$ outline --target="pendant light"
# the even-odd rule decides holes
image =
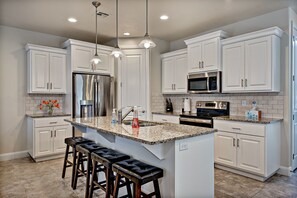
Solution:
[[[156,46],[157,45],[153,42],[148,33],[148,0],[146,0],[146,34],[144,35],[144,39],[139,43],[139,47],[149,49],[147,48],[152,48]]]
[[[101,60],[98,55],[97,44],[98,44],[97,39],[98,35],[97,28],[97,8],[102,4],[98,1],[93,1],[92,3],[95,8],[96,8],[95,16],[96,18],[95,17],[96,36],[96,49],[95,54],[92,59],[91,62],[96,65],[100,62],[101,62]]]
[[[119,49],[118,40],[119,40],[118,33],[118,0],[116,0],[116,45],[111,54],[112,55],[116,58],[121,57],[124,55],[124,54],[120,48]]]

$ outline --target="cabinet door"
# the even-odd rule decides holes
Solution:
[[[215,162],[218,163],[234,167],[236,167],[236,134],[223,132],[219,132],[215,133]]]
[[[70,55],[73,57],[72,62],[73,70],[76,71],[91,71],[92,68],[91,61],[94,55],[94,50],[93,48],[78,46],[71,46],[73,47],[72,52],[73,55]]]
[[[101,62],[94,66],[94,71],[100,73],[109,74],[110,72],[111,66],[110,62],[111,62],[112,55],[111,57],[110,52],[101,50],[98,50],[98,55],[101,60]]]
[[[211,70],[216,70],[220,69],[219,54],[219,40],[218,38],[214,38],[203,42],[202,45],[202,70],[208,71]]]
[[[54,53],[50,53],[50,84],[51,82],[50,91],[53,93],[66,93],[66,55],[62,54]]]
[[[187,56],[186,54],[184,55],[180,55],[175,57],[174,78],[174,92],[179,93],[187,93]]]
[[[40,128],[35,128],[35,140],[34,138],[35,144],[35,155],[38,156],[48,155],[53,153],[53,128],[51,127],[42,127]]]
[[[174,57],[170,57],[172,58],[164,58],[162,61],[162,93],[173,93],[174,75],[175,61]]]
[[[240,42],[240,43],[231,44],[223,46],[223,70],[222,74],[223,76],[223,82],[222,80],[223,86],[223,92],[233,92],[240,91],[244,90],[244,42]]]
[[[202,60],[202,47],[201,43],[197,43],[189,45],[188,46],[188,73],[192,73],[201,71],[202,69],[203,71],[201,64],[199,64]]]
[[[63,125],[65,126],[60,126],[54,127],[54,136],[53,149],[54,153],[61,153],[65,152],[65,148],[66,146],[64,142],[64,139],[71,136],[69,132],[71,129],[72,128],[68,125]]]
[[[31,61],[32,62],[28,64],[31,64],[31,92],[45,93],[49,92],[49,85],[48,87],[49,79],[49,52],[37,51],[32,50],[31,53],[30,57]]]
[[[239,135],[238,133],[237,137],[238,141],[237,148],[237,167],[245,170],[250,171],[255,173],[264,174],[264,144],[264,139],[263,137],[259,137],[246,135]]]
[[[246,90],[252,91],[263,90],[263,91],[267,90],[271,90],[272,86],[271,78],[272,74],[272,67],[271,46],[271,36],[267,37],[253,39],[245,42],[245,82]]]

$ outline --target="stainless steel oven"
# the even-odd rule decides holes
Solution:
[[[203,73],[193,74],[188,75],[188,93],[195,93],[193,94],[202,93],[220,93],[221,91],[221,72],[207,72]]]

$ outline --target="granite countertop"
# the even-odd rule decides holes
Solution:
[[[239,116],[232,115],[228,116],[225,116],[213,117],[214,120],[222,120],[231,121],[248,122],[262,124],[270,124],[270,123],[282,121],[284,119],[278,118],[267,118],[253,119],[249,119],[244,116]]]
[[[184,125],[169,123],[162,123],[152,122],[159,124],[155,126],[151,126],[141,127],[138,129],[132,129],[132,125],[118,124],[111,124],[111,116],[105,117],[78,118],[65,119],[65,121],[78,126],[90,128],[97,130],[101,132],[107,133],[118,136],[137,141],[142,143],[151,145],[160,143],[164,143],[176,140],[188,138],[203,135],[212,133],[216,132],[216,129],[200,127]]]
[[[55,113],[51,115],[47,114],[26,114],[26,116],[33,118],[39,118],[54,117],[60,117],[67,116],[71,116],[71,114],[61,113]]]

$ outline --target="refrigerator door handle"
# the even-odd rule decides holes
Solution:
[[[98,116],[99,112],[98,111],[98,82],[95,81],[94,84],[94,108],[93,106],[94,110],[94,116]]]

